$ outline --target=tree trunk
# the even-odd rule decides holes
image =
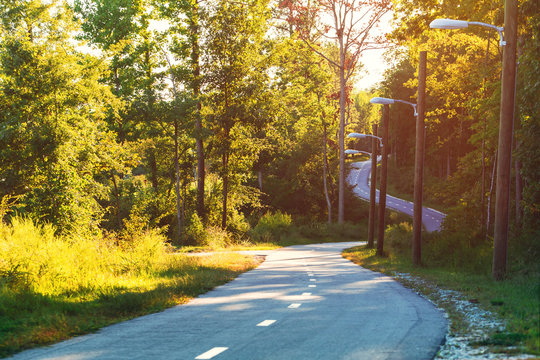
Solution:
[[[482,149],[481,168],[482,166],[481,173],[481,228],[481,232],[483,239],[485,236],[485,230],[484,226],[486,217],[485,206],[485,191],[486,193],[485,184],[485,180],[486,174],[485,176],[486,171],[485,156],[485,140],[483,137],[482,142]],[[483,132],[483,136],[485,136],[485,132]],[[484,123],[484,130],[485,128],[485,121]]]
[[[332,222],[332,210],[330,198],[328,193],[327,176],[328,169],[327,152],[327,131],[325,122],[323,120],[322,124],[323,128],[323,180],[324,192],[327,204],[328,216],[328,223],[331,224]],[[324,119],[324,113],[322,118]]]
[[[226,150],[222,156],[222,165],[223,173],[222,178],[223,182],[222,195],[222,228],[226,230],[227,224],[227,209],[228,203],[227,205],[228,191],[228,154]]]
[[[179,165],[178,142],[178,121],[175,115],[174,126],[174,135],[175,153],[176,187],[175,185],[176,197],[177,217],[179,236],[182,234],[183,228],[182,230],[181,211],[181,205],[180,184]]]
[[[200,94],[200,65],[199,28],[199,24],[198,20],[199,12],[198,0],[195,0],[190,21],[190,30],[192,50],[191,57],[192,62],[193,82],[192,87],[197,109],[196,114],[196,125],[195,123],[196,135],[197,165],[197,213],[203,222],[205,222],[204,194],[205,190],[205,159],[202,129],[201,107]]]
[[[344,142],[345,122],[346,100],[345,61],[345,54],[346,50],[343,45],[343,33],[339,33],[340,59],[339,75],[340,79],[340,112],[339,135],[339,174],[338,197],[338,224],[343,224],[344,220],[344,195],[345,187],[344,183],[345,179],[345,158],[344,154],[345,148]]]
[[[149,159],[148,157],[150,169],[150,178],[152,185],[153,188],[157,195],[158,189],[158,182],[157,169],[157,165],[154,150],[150,148]]]
[[[116,216],[117,224],[117,228],[120,229],[122,228],[122,224],[120,210],[120,196],[118,187],[116,179],[116,177],[113,170],[111,175],[113,184],[114,185],[115,197]]]

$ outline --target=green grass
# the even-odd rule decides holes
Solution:
[[[258,263],[255,259],[233,253],[218,253],[203,257],[194,257],[173,253],[162,236],[152,231],[127,239],[83,239],[55,237],[52,227],[38,226],[29,220],[14,219],[11,225],[0,224],[0,358],[28,348],[48,344],[77,335],[92,332],[104,326],[138,316],[162,310],[171,306],[184,303],[196,296],[231,280],[241,273],[255,267]]]
[[[499,282],[494,281],[488,273],[477,273],[468,268],[460,269],[452,267],[430,266],[417,267],[413,266],[408,254],[401,254],[390,247],[387,251],[387,257],[376,257],[375,250],[365,247],[357,247],[345,251],[343,256],[358,264],[369,269],[391,275],[397,273],[408,273],[425,280],[432,285],[461,292],[470,299],[475,299],[480,307],[497,314],[507,322],[507,333],[495,333],[485,340],[485,344],[510,346],[515,345],[521,346],[525,352],[540,355],[539,306],[539,298],[540,290],[538,272],[525,273],[519,272],[512,273],[506,280]],[[457,333],[465,330],[461,327],[460,314],[455,309],[446,308],[450,316],[452,330]],[[429,296],[429,287],[419,286],[417,290]],[[410,286],[415,284],[404,284]]]

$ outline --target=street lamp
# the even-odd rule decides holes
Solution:
[[[346,136],[349,138],[356,138],[361,139],[369,137],[370,138],[374,138],[378,140],[379,140],[380,146],[383,147],[383,139],[380,137],[373,135],[369,134],[355,133],[350,133]],[[347,153],[346,151],[345,153]]]
[[[500,46],[504,46],[503,53],[500,116],[498,145],[495,220],[492,275],[495,280],[502,280],[506,274],[507,260],[507,249],[509,225],[509,206],[511,175],[511,161],[513,130],[515,99],[516,69],[517,30],[518,0],[505,0],[505,12],[504,17],[505,27],[498,27],[488,24],[447,19],[437,19],[430,23],[430,28],[451,29],[459,29],[474,25],[479,25],[497,30],[500,37]],[[506,42],[503,38],[503,30],[506,36]]]
[[[346,136],[349,138],[353,138],[362,139],[368,137],[372,139],[371,168],[370,202],[369,216],[368,231],[368,247],[373,249],[374,245],[375,222],[376,214],[376,194],[377,168],[377,140],[379,143],[379,147],[385,148],[383,145],[383,139],[375,135],[355,133],[351,133]],[[373,133],[377,133],[377,126],[373,124]],[[385,191],[386,186],[386,182],[384,179],[384,190],[381,185],[381,192]],[[384,218],[383,223],[384,225]]]
[[[503,33],[504,31],[504,27],[498,27],[494,25],[473,21],[468,21],[449,19],[434,19],[430,24],[430,28],[437,29],[448,29],[446,30],[462,29],[466,28],[470,25],[476,25],[490,28],[495,30],[499,33],[500,39],[499,43],[501,47],[506,45],[506,41],[504,41]]]
[[[360,154],[370,155],[371,157],[371,153],[364,151],[350,149],[346,149],[345,152],[346,155],[351,155]]]
[[[386,107],[395,103],[403,103],[412,106],[414,110],[414,116],[417,117],[416,151],[415,158],[414,201],[413,224],[413,239],[412,243],[413,249],[413,263],[418,266],[421,256],[420,251],[422,219],[422,195],[423,173],[423,150],[424,146],[423,139],[423,134],[419,134],[419,131],[424,132],[423,118],[418,117],[417,104],[402,100],[380,97],[375,97],[370,100],[370,103],[383,105]],[[386,167],[383,160],[383,173],[386,172]],[[379,232],[381,228],[379,223]],[[384,216],[384,212],[382,212],[382,216]],[[380,214],[378,218],[382,218]]]
[[[417,109],[417,105],[407,101],[395,99],[386,98],[382,97],[375,97],[370,100],[370,103],[375,104],[388,105],[396,103],[396,102],[401,103],[407,104],[413,107],[414,109],[414,116],[418,116]]]

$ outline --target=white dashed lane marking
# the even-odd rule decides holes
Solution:
[[[227,350],[229,348],[227,347],[215,347],[210,350],[200,355],[195,358],[197,360],[211,359],[217,355]]]
[[[301,303],[294,303],[290,305],[287,307],[293,309],[295,308],[299,308],[301,305]]]
[[[264,327],[269,326],[276,322],[276,320],[265,320],[260,323],[255,326],[257,326]]]

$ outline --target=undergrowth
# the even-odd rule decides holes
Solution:
[[[147,231],[128,237],[101,237],[93,239],[55,236],[52,226],[40,226],[28,219],[13,218],[11,224],[0,223],[0,358],[21,350],[58,341],[76,335],[94,331],[106,325],[133,317],[157,311],[186,301],[219,285],[231,280],[239,274],[256,266],[255,259],[232,253],[220,253],[203,257],[190,257],[173,253],[162,235],[154,231]]]

